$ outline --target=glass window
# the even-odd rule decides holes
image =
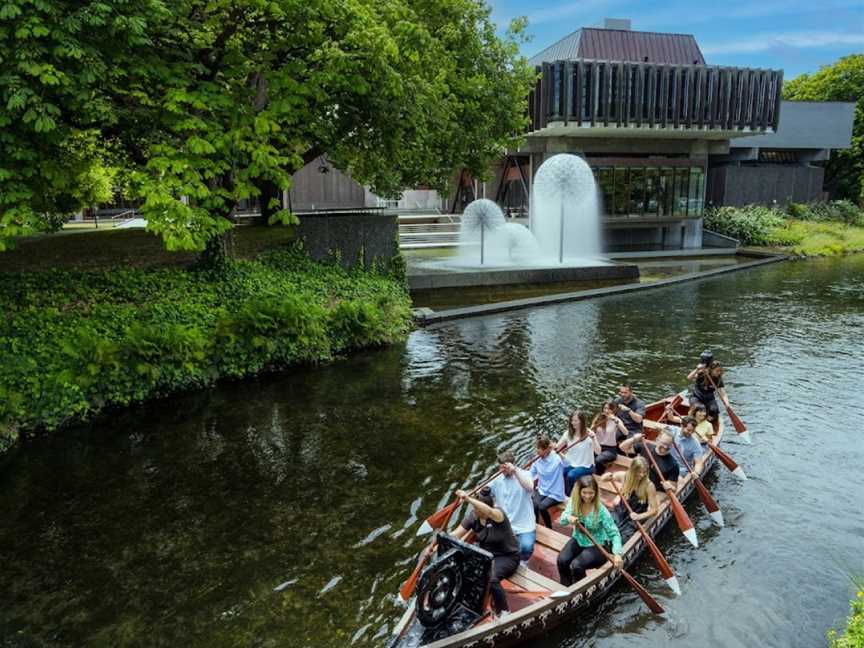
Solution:
[[[615,179],[614,208],[614,214],[617,216],[626,216],[629,212],[629,169],[625,167],[615,168]]]
[[[645,170],[642,168],[630,168],[630,197],[629,214],[634,215],[642,215],[644,205],[645,183]]]
[[[613,204],[614,180],[613,169],[609,167],[601,167],[595,171],[602,204],[600,207],[600,213],[604,215],[610,215],[612,212]]]
[[[700,168],[690,168],[690,174],[688,212],[688,217],[701,217],[703,213],[704,197],[703,170]]]
[[[674,169],[670,168],[662,168],[660,171],[660,180],[658,198],[660,216],[671,216],[673,201]]]
[[[645,214],[655,215],[658,213],[659,201],[659,193],[660,177],[658,168],[647,168],[645,171]]]
[[[682,168],[675,169],[675,190],[674,194],[675,198],[674,211],[674,216],[683,218],[687,216],[687,204],[689,197],[688,185],[689,175],[689,168]]]

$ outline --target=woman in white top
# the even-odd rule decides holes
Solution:
[[[564,463],[563,470],[565,493],[569,497],[574,482],[580,477],[594,473],[595,453],[599,454],[602,450],[594,432],[588,429],[584,413],[578,409],[570,415],[568,422],[568,430],[558,441],[556,445],[556,451],[563,456]]]
[[[627,437],[627,429],[621,419],[616,415],[617,405],[612,401],[608,401],[603,404],[602,412],[595,417],[591,425],[591,429],[595,434],[601,449],[595,461],[595,475],[602,475],[605,471],[607,466],[614,461],[619,453],[618,444],[618,437]]]

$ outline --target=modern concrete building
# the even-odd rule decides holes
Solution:
[[[701,247],[702,216],[706,204],[742,204],[816,200],[822,198],[822,170],[818,164],[828,158],[831,149],[849,147],[854,105],[829,103],[794,104],[781,101],[782,71],[708,65],[693,35],[631,31],[629,20],[607,19],[602,27],[582,28],[544,49],[529,60],[541,74],[529,98],[530,125],[524,146],[508,155],[496,172],[494,197],[513,213],[526,210],[534,172],[550,155],[565,152],[583,156],[594,171],[602,196],[609,249]]]

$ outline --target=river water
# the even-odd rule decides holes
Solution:
[[[88,425],[28,442],[0,459],[0,647],[48,646],[330,647],[379,645],[402,611],[393,595],[424,542],[413,535],[423,518],[446,502],[455,488],[473,483],[492,470],[496,449],[507,445],[527,459],[534,432],[560,433],[567,412],[577,405],[593,410],[628,376],[640,397],[651,401],[680,388],[702,349],[710,347],[727,368],[727,386],[735,408],[752,430],[755,445],[725,444],[752,479],[740,484],[724,469],[707,482],[724,511],[727,527],[715,529],[701,506],[689,504],[702,545],[694,550],[677,531],[667,529],[659,543],[680,578],[684,596],[672,599],[647,560],[634,572],[668,610],[664,618],[655,617],[622,585],[590,614],[534,643],[545,648],[587,646],[751,646],[808,647],[823,645],[825,630],[845,618],[851,587],[848,574],[864,574],[861,375],[864,364],[864,254],[844,259],[785,263],[648,292],[467,320],[413,333],[407,343],[326,366],[234,383],[105,416]]]

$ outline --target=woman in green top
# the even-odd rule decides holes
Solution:
[[[606,560],[603,554],[593,544],[589,538],[580,531],[574,522],[578,518],[598,543],[605,544],[611,543],[614,568],[620,568],[623,563],[621,558],[622,546],[620,534],[612,516],[601,502],[593,476],[585,476],[578,479],[574,485],[572,493],[564,511],[560,517],[559,523],[564,526],[574,523],[574,529],[572,538],[558,555],[557,564],[561,583],[565,586],[569,586],[585,577],[587,569],[598,567],[604,564]]]

